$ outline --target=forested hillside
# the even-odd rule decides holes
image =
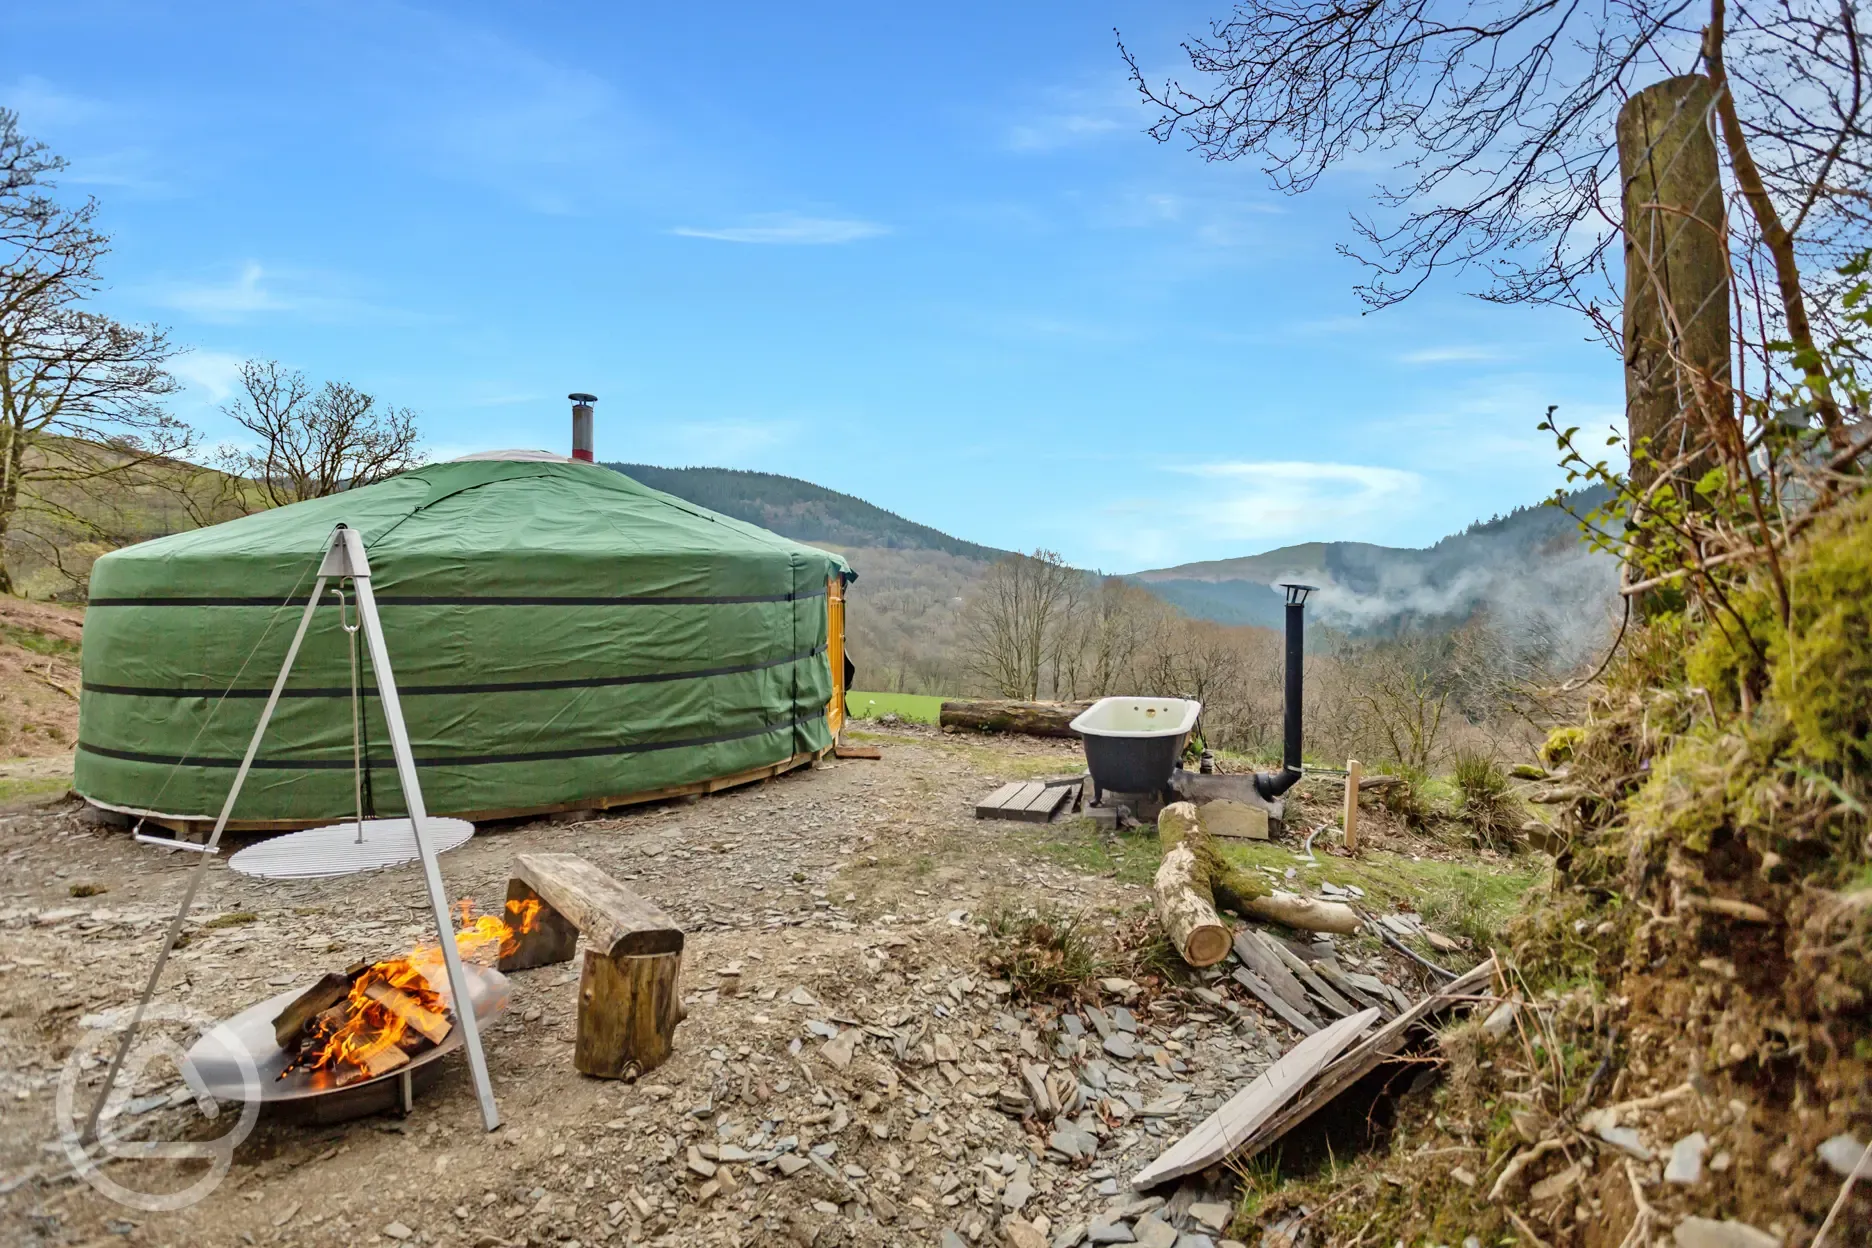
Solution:
[[[1574,520],[1558,508],[1537,503],[1475,524],[1424,549],[1406,549],[1351,542],[1306,543],[1241,558],[1193,563],[1137,573],[1133,579],[1189,614],[1226,623],[1278,626],[1284,597],[1278,583],[1293,580],[1321,587],[1311,602],[1321,620],[1349,633],[1390,633],[1405,627],[1453,624],[1484,610],[1505,622],[1569,634],[1580,626],[1596,638],[1616,584],[1616,563],[1580,544]],[[1601,503],[1603,491],[1589,490],[1572,495],[1568,504],[1579,513]]]
[[[606,465],[649,486],[729,516],[756,524],[799,541],[843,547],[936,551],[970,560],[992,560],[1008,552],[958,539],[849,495],[798,479],[770,473],[709,467],[668,468],[642,464],[613,463]]]

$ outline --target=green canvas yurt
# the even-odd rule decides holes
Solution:
[[[212,819],[219,811],[300,616],[332,528],[341,522],[363,533],[390,657],[429,811],[481,818],[594,805],[773,772],[826,750],[837,727],[843,586],[851,571],[840,558],[648,488],[610,469],[542,454],[510,454],[436,464],[378,484],[121,549],[96,561],[86,619],[75,790],[99,806],[174,820]],[[367,656],[354,703],[347,623],[356,617],[328,588],[233,817],[244,824],[304,823],[350,817],[354,808],[354,737],[361,742],[366,814],[405,814]]]

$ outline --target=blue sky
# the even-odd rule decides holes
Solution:
[[[1572,424],[1605,424],[1621,411],[1618,363],[1564,313],[1489,307],[1445,279],[1397,309],[1361,317],[1355,264],[1335,254],[1377,171],[1336,173],[1302,199],[1278,196],[1250,164],[1206,165],[1179,142],[1154,144],[1114,47],[1114,25],[1148,66],[1173,70],[1177,40],[1224,7],[1209,3],[708,6],[291,4],[187,5],[12,1],[0,16],[0,101],[72,162],[64,189],[97,196],[114,243],[104,310],[165,325],[193,350],[176,365],[190,386],[175,407],[214,440],[230,433],[218,410],[241,358],[266,356],[418,409],[435,456],[506,446],[567,448],[567,391],[598,393],[598,458],[762,469],[819,481],[968,539],[1004,547],[1057,549],[1079,565],[1122,571],[1330,538],[1413,546],[1545,494],[1559,481],[1551,441],[1534,428],[1549,402]]]

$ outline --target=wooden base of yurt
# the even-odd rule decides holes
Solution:
[[[763,781],[815,763],[831,755],[830,748],[798,754],[784,760],[724,776],[684,784],[626,794],[529,807],[461,812],[439,810],[431,814],[463,819],[476,824],[586,812],[596,813],[611,809],[687,797],[695,797]],[[163,814],[86,799],[92,807],[125,817],[126,826],[137,821],[172,832],[179,841],[205,843],[213,827],[213,819]],[[309,820],[230,821],[227,831],[237,833],[287,832],[334,823],[333,818]]]

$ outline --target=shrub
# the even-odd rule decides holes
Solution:
[[[1032,999],[1081,993],[1107,969],[1099,936],[1084,914],[1049,906],[1034,907],[1022,904],[1001,904],[984,915],[988,943],[982,962],[991,972],[1010,983],[1016,996]]]
[[[1512,845],[1523,818],[1521,803],[1513,794],[1509,778],[1497,760],[1490,755],[1466,750],[1455,753],[1452,779],[1458,790],[1458,815],[1470,825],[1479,843],[1494,848],[1506,848]]]

